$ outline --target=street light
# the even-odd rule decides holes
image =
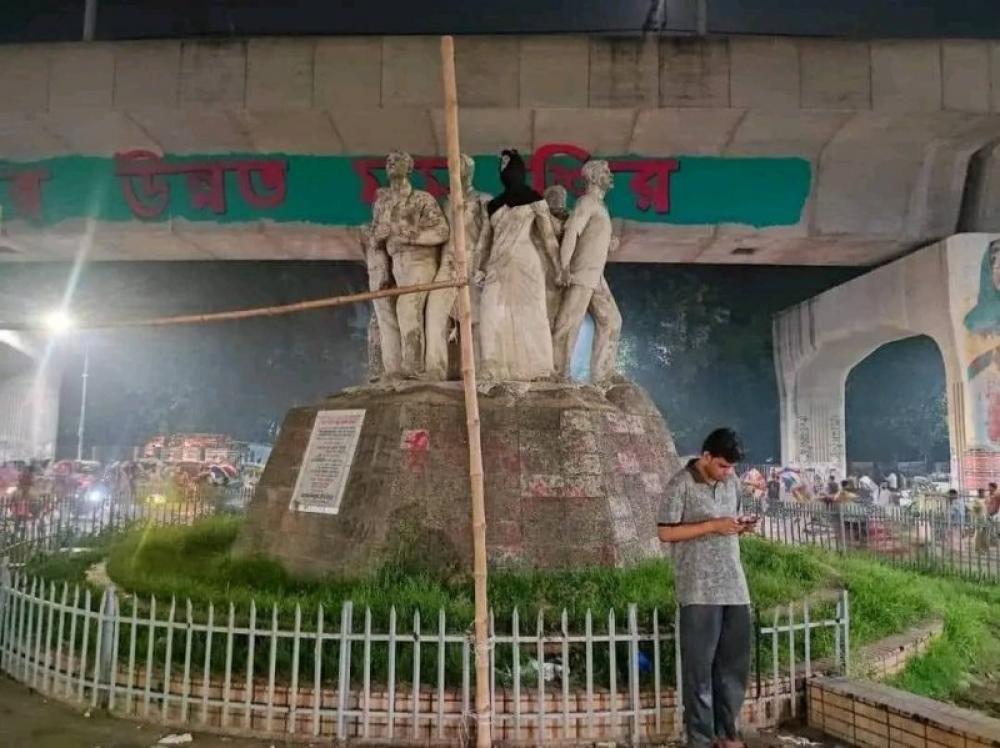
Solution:
[[[81,378],[81,400],[80,413],[78,425],[76,459],[82,461],[87,399],[87,382],[89,374],[89,346],[85,346],[83,370]],[[43,324],[52,334],[58,336],[66,333],[75,327],[75,321],[63,308],[47,313],[43,318]]]
[[[70,315],[64,310],[52,310],[44,316],[42,320],[45,327],[53,334],[60,335],[68,331],[74,327],[74,321]]]

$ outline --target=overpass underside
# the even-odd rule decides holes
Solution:
[[[772,37],[695,39],[593,36],[474,37],[456,40],[463,150],[478,157],[477,186],[495,191],[497,152],[509,146],[531,154],[535,186],[561,182],[575,189],[580,162],[592,154],[610,158],[617,178],[610,205],[623,241],[618,261],[851,265],[874,265],[957,232],[1000,229],[995,146],[1000,131],[1000,46],[988,41],[845,41]],[[330,37],[308,38],[9,45],[0,47],[0,202],[3,212],[0,258],[18,261],[69,260],[83,251],[96,260],[285,259],[359,259],[355,226],[366,220],[374,188],[385,178],[377,163],[389,149],[404,148],[419,157],[416,183],[440,192],[447,183],[439,160],[445,152],[438,45],[435,37]]]

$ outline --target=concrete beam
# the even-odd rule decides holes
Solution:
[[[802,71],[802,95],[801,104],[803,108],[832,109],[869,109],[871,105],[871,71],[869,43],[827,39],[808,39],[800,41],[800,55]]]
[[[872,91],[874,110],[886,112],[932,112],[942,110],[942,85],[941,52],[938,44],[919,41],[890,40],[873,42],[871,46],[872,72]]]
[[[590,44],[589,103],[591,107],[655,107],[659,100],[659,45],[654,37],[632,38],[608,38],[594,37]],[[554,60],[551,64],[559,64]]]
[[[780,37],[762,37],[758,38],[734,38],[729,41],[731,68],[730,90],[732,106],[770,110],[798,110],[800,103],[800,75],[798,46],[794,40]]]
[[[521,60],[519,77],[520,106],[526,108],[553,107],[586,107],[589,102],[589,83],[590,43],[587,37],[525,37],[521,39],[520,54]]]
[[[245,105],[247,60],[246,42],[184,41],[181,48],[181,64],[179,101],[182,108],[241,108]]]
[[[660,107],[729,107],[731,103],[730,94],[730,73],[729,42],[724,39],[713,40],[691,39],[661,39],[659,54],[660,63],[659,78]]]

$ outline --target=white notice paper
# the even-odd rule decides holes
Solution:
[[[326,410],[317,412],[313,427],[293,493],[290,506],[291,511],[337,514],[343,497],[364,420],[365,409],[352,410]]]

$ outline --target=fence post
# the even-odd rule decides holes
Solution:
[[[350,687],[350,638],[352,626],[352,601],[345,601],[342,606],[339,657],[338,697],[337,718],[337,738],[342,741],[346,739],[347,722],[345,713],[349,705],[348,694]]]
[[[630,699],[632,703],[632,718],[630,736],[632,745],[638,745],[641,720],[641,701],[639,687],[639,665],[638,661],[639,645],[639,635],[637,617],[637,604],[631,603],[628,608],[629,646],[629,681]]]
[[[848,542],[845,523],[844,524],[843,505],[838,503],[837,507],[838,523],[838,528],[839,528],[837,536],[838,546],[838,551],[846,554]]]
[[[849,598],[848,591],[844,588],[843,593],[842,613],[843,611],[843,626],[844,632],[843,637],[844,659],[844,673],[845,677],[849,676],[850,660],[850,636],[849,632],[850,624],[850,619]]]
[[[0,558],[0,667],[6,658],[4,654],[7,646],[8,630],[7,620],[10,607],[10,590],[12,583],[9,558],[6,555]]]
[[[104,596],[97,642],[97,653],[98,671],[95,678],[94,691],[102,708],[107,708],[110,701],[110,693],[116,677],[116,663],[114,659],[115,642],[117,642],[118,600],[114,584],[107,586]],[[101,691],[101,684],[105,680],[108,687],[106,691]]]

